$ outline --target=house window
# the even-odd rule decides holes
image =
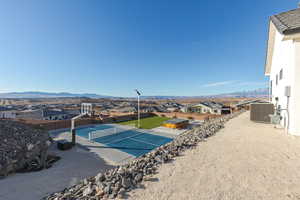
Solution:
[[[283,76],[283,69],[281,69],[280,72],[279,76],[279,80],[282,80]]]
[[[273,83],[271,79],[270,84],[270,95],[272,98],[272,87]]]
[[[278,85],[278,73],[276,76],[276,85]]]

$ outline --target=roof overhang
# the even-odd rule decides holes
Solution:
[[[269,26],[268,36],[267,47],[266,57],[265,66],[265,76],[269,76],[271,71],[272,62],[274,47],[275,44],[276,28],[272,21],[270,19]]]
[[[294,34],[284,35],[283,40],[283,41],[290,40],[297,40],[297,42],[300,38],[300,33],[295,33]]]
[[[271,71],[273,56],[275,42],[276,32],[280,32],[278,30],[272,21],[273,20],[270,20],[269,25],[268,39],[267,44],[267,48],[265,66],[265,76],[269,76]],[[282,41],[292,40],[296,41],[300,41],[300,32],[294,31],[293,33],[279,33],[282,35]]]

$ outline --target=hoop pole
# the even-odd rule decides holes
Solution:
[[[138,128],[140,128],[140,95],[138,95]]]

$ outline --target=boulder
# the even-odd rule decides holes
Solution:
[[[51,143],[51,142],[47,131],[32,128],[27,125],[15,121],[7,120],[0,120],[0,176],[4,177],[11,173],[21,171],[34,171],[44,169],[47,165],[47,150]]]

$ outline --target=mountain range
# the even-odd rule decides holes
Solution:
[[[30,91],[28,92],[16,92],[4,93],[0,93],[0,98],[69,98],[81,97],[94,98],[110,98],[110,96],[100,95],[96,94],[86,93],[78,94],[65,92],[59,93],[41,92]]]
[[[84,93],[80,94],[70,93],[64,92],[60,93],[40,92],[30,91],[28,92],[16,92],[4,93],[0,93],[0,99],[3,98],[77,98],[81,97],[92,98],[119,98],[121,97],[116,97],[104,95],[95,94],[91,93]],[[258,89],[254,90],[244,91],[229,93],[219,94],[213,95],[191,96],[142,96],[143,99],[170,99],[191,98],[209,98],[238,97],[267,97],[268,95],[268,88],[261,88],[263,89]]]
[[[261,98],[268,97],[269,91],[269,89],[267,88],[261,88],[259,89],[246,91],[234,92],[230,93],[226,93],[211,95],[193,96],[144,96],[141,98],[148,99],[174,99],[195,98],[239,98],[237,97],[243,98],[241,97],[248,98]]]

